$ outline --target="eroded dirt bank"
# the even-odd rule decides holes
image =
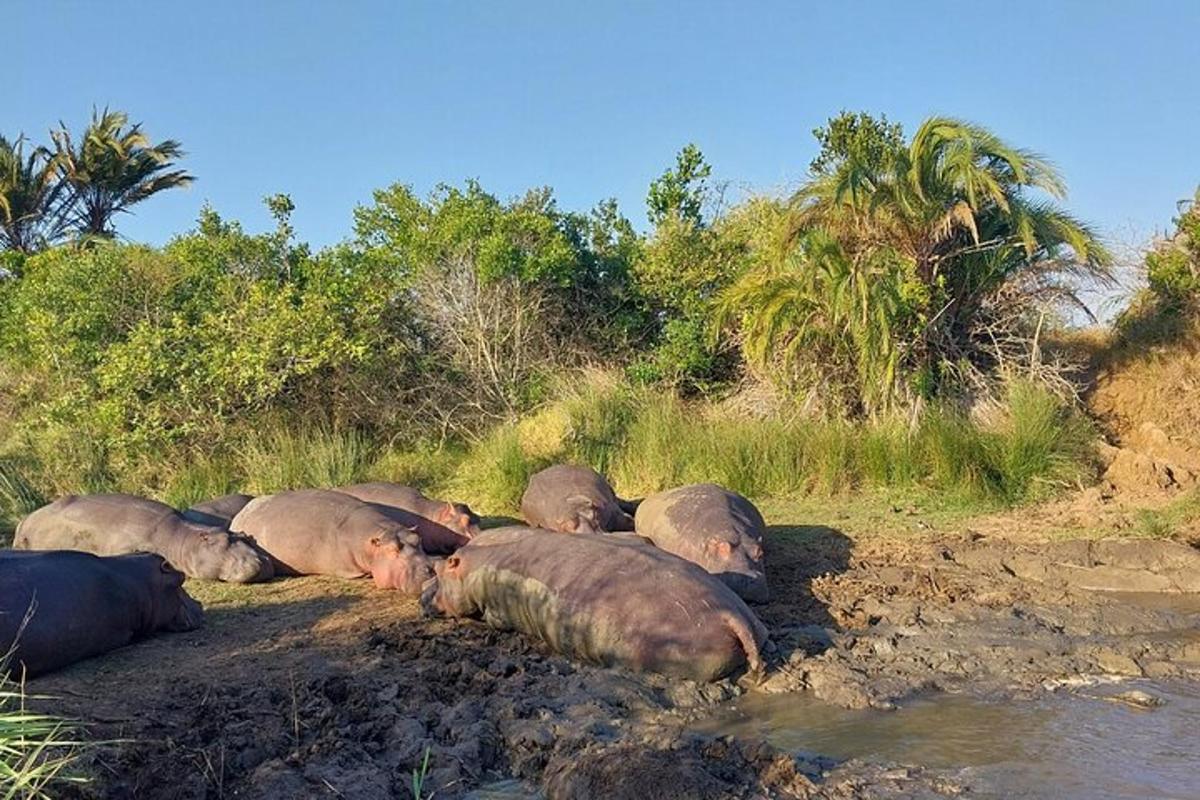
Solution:
[[[92,722],[91,737],[133,740],[96,749],[86,762],[95,782],[71,796],[174,798],[410,797],[411,772],[430,750],[428,790],[440,798],[459,797],[499,779],[517,777],[557,797],[937,797],[958,795],[962,788],[917,765],[881,765],[788,755],[758,742],[717,739],[686,732],[687,723],[743,690],[732,683],[704,686],[576,665],[544,652],[519,636],[464,622],[421,620],[414,604],[360,583],[307,579],[248,587],[201,586],[196,591],[209,608],[209,626],[203,631],[159,638],[35,682],[35,692],[57,695],[54,710]],[[1200,553],[1185,546],[1142,542],[1137,548],[1081,543],[1027,544],[966,535],[855,542],[830,527],[774,527],[767,542],[774,602],[759,611],[776,641],[769,679],[754,691],[807,691],[845,706],[887,706],[914,692],[941,689],[1012,695],[1054,690],[1082,674],[1121,674],[1200,679],[1200,618],[1178,603],[1133,602],[1084,587],[1184,590],[1200,577]]]

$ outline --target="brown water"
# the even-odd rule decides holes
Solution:
[[[914,700],[893,711],[852,711],[827,705],[806,695],[747,695],[696,727],[703,732],[762,738],[784,749],[845,759],[856,758],[936,768],[964,782],[981,798],[1051,798],[1067,800],[1117,800],[1149,798],[1200,799],[1200,686],[1139,681],[1085,687],[1036,700],[997,702],[960,695],[939,695]],[[1162,707],[1146,710],[1114,701],[1111,696],[1135,688],[1166,701]]]

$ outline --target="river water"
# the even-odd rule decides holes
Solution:
[[[783,749],[844,759],[858,758],[934,768],[968,785],[977,798],[1030,798],[1064,800],[1116,800],[1152,798],[1200,799],[1200,688],[1193,684],[1166,684],[1143,681],[1127,681],[1061,690],[1038,699],[1000,702],[960,695],[941,694],[912,700],[894,711],[844,710],[803,695],[747,695],[696,727],[699,731],[762,738]],[[1131,706],[1114,698],[1133,689],[1146,692],[1166,704],[1152,709]]]

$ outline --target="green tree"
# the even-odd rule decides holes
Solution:
[[[71,194],[68,222],[80,237],[112,238],[116,234],[112,224],[117,214],[127,212],[135,205],[164,190],[189,185],[195,179],[184,170],[174,168],[183,151],[178,141],[166,140],[153,145],[139,123],[130,125],[127,114],[106,109],[102,112],[94,111],[91,122],[76,144],[65,125],[51,133],[56,148],[55,163]]]
[[[1170,237],[1157,243],[1146,256],[1147,277],[1150,291],[1161,306],[1170,310],[1177,310],[1194,303],[1200,293],[1200,189],[1192,200],[1180,203],[1180,214],[1175,220],[1176,230]]]
[[[997,356],[992,345],[1000,339],[1020,342],[1020,327],[1035,305],[1073,299],[1072,284],[1081,279],[1107,281],[1110,256],[1091,229],[1055,204],[1065,196],[1065,185],[1054,167],[1033,152],[1011,146],[981,126],[942,117],[928,118],[910,140],[904,141],[898,128],[884,121],[845,114],[829,123],[812,178],[793,196],[793,231],[828,231],[857,263],[874,262],[881,248],[906,265],[897,275],[911,275],[918,287],[898,287],[902,294],[925,298],[919,335],[903,344],[910,368],[924,391],[937,388],[945,369],[988,369]]]
[[[741,269],[742,243],[734,236],[727,236],[720,219],[711,224],[702,213],[711,200],[707,181],[712,169],[696,146],[689,143],[677,154],[675,164],[650,184],[647,198],[647,215],[655,227],[633,264],[636,285],[651,312],[651,349],[634,366],[634,374],[639,380],[669,383],[684,391],[704,391],[720,383],[728,374],[730,366],[708,334],[714,299]]]
[[[64,222],[63,211],[64,185],[58,178],[51,152],[43,147],[33,147],[26,153],[27,140],[22,135],[11,141],[0,135],[0,248],[27,254],[43,249],[61,236]]]
[[[689,143],[677,154],[675,168],[667,170],[650,184],[647,201],[648,215],[651,224],[658,226],[668,218],[674,218],[693,226],[700,226],[706,197],[706,180],[711,176],[711,168],[696,145]]]
[[[932,117],[907,141],[898,125],[863,114],[843,113],[815,132],[822,149],[812,163],[809,180],[792,196],[788,210],[751,249],[749,270],[722,296],[720,320],[736,329],[748,360],[765,370],[776,365],[811,391],[832,389],[844,410],[869,413],[951,388],[957,377],[986,375],[999,361],[1037,358],[1031,342],[1038,309],[1073,297],[1072,284],[1079,279],[1107,280],[1109,256],[1090,229],[1053,203],[1065,195],[1061,176],[1039,156],[1011,146],[978,125]]]
[[[464,187],[440,186],[427,198],[418,197],[408,186],[397,184],[375,193],[374,204],[355,210],[357,245],[387,266],[414,299],[418,325],[429,339],[431,350],[429,383],[437,394],[445,428],[476,428],[482,419],[509,419],[539,399],[551,372],[588,361],[624,357],[643,317],[630,281],[630,261],[638,251],[637,235],[613,202],[602,203],[589,215],[560,212],[549,188],[534,189],[512,200],[502,201],[471,180]]]

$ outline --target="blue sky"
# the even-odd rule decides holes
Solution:
[[[695,141],[734,190],[776,190],[796,183],[816,150],[810,130],[843,108],[886,113],[911,131],[927,114],[944,113],[983,123],[1013,142],[1047,154],[1068,177],[1071,209],[1120,241],[1166,227],[1177,200],[1190,196],[1200,179],[1200,2],[894,2],[791,3],[433,2],[302,2],[78,3],[2,0],[6,22],[16,26],[4,36],[8,77],[0,88],[0,131],[41,137],[59,119],[79,128],[95,103],[127,110],[156,138],[177,137],[188,152],[185,164],[199,179],[193,188],[154,198],[120,223],[126,237],[158,243],[191,226],[204,201],[256,231],[270,225],[260,198],[275,191],[292,194],[299,237],[323,246],[348,236],[352,209],[375,189],[402,180],[424,193],[439,182],[478,178],[489,191],[508,197],[534,185],[552,185],[565,208],[585,208],[610,195],[642,226],[646,187],[685,142]]]

